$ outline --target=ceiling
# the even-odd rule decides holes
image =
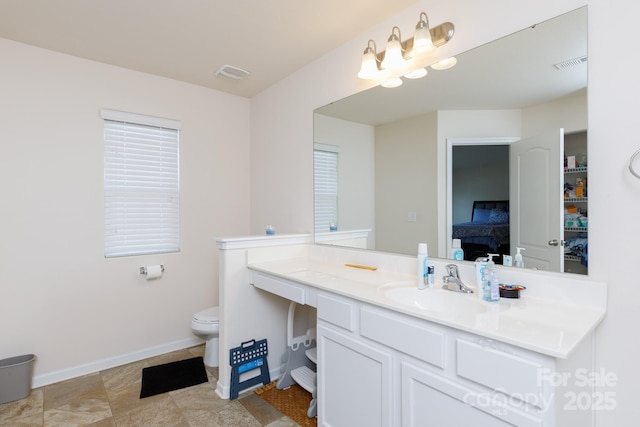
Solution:
[[[251,97],[326,53],[336,48],[374,25],[414,4],[417,0],[324,0],[320,1],[280,0],[263,1],[241,0],[224,1],[212,0],[0,0],[0,37],[31,45],[134,70],[166,77],[246,97]],[[250,76],[241,82],[214,75],[222,65],[231,65],[250,71]]]

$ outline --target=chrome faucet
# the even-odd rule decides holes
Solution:
[[[443,285],[443,289],[449,290],[457,292],[468,293],[473,293],[473,290],[464,284],[459,277],[457,265],[453,264],[449,264],[445,266],[447,273],[447,275],[443,277],[444,284]]]

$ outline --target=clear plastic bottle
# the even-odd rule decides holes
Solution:
[[[488,257],[480,257],[475,260],[476,280],[476,291],[477,295],[480,299],[484,299],[484,291],[485,275],[487,271],[486,267],[487,267]]]
[[[428,284],[428,248],[426,243],[420,243],[418,247],[418,251],[417,262],[418,266],[417,273],[417,285],[418,289],[423,289],[427,288]]]
[[[485,275],[485,285],[483,289],[484,293],[483,298],[486,301],[492,302],[499,301],[500,297],[499,292],[499,282],[498,273],[495,268],[495,264],[491,257],[499,255],[495,254],[488,254],[489,260],[487,263],[487,269]]]

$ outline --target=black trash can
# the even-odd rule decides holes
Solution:
[[[29,396],[31,392],[33,371],[33,367],[36,355],[28,354],[0,360],[0,404],[9,402],[25,398]]]

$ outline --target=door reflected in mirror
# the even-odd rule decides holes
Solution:
[[[565,171],[565,161],[587,158],[587,9],[583,7],[458,55],[456,67],[441,71],[432,70],[422,79],[408,80],[400,87],[391,89],[376,87],[317,109],[314,113],[314,148],[317,154],[329,152],[335,161],[332,170],[315,158],[314,174],[315,230],[316,242],[372,249],[385,252],[416,255],[418,243],[427,242],[431,256],[446,258],[454,236],[454,224],[473,222],[473,202],[509,200],[507,235],[496,245],[483,234],[460,237],[470,260],[488,250],[514,255],[516,246],[524,248],[525,267],[587,274],[588,182],[586,168],[580,172]],[[495,183],[498,166],[491,167],[480,154],[472,155],[464,169],[460,169],[462,146],[505,145],[527,140],[550,132],[565,135],[554,149],[558,153],[547,159],[546,176],[528,179],[528,185],[518,181],[546,154],[537,146],[526,153],[508,154],[508,165],[499,167],[508,182]],[[542,213],[536,199],[543,191],[553,200],[553,211]],[[543,248],[553,260],[542,260]],[[575,198],[576,189],[581,192],[583,198]],[[570,250],[574,257],[565,255]]]

